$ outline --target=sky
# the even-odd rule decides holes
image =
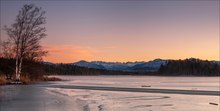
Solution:
[[[45,1],[41,0],[37,1],[27,0],[1,0],[1,30],[4,25],[9,25],[13,23],[18,12],[23,5],[33,3],[37,6],[42,7],[46,12],[47,23],[45,25],[48,36],[40,42],[44,47],[44,49],[49,51],[49,54],[43,59],[46,61],[58,63],[60,62],[67,63],[75,62],[80,60],[93,61],[125,62],[130,61],[147,61],[158,58],[165,59],[183,59],[192,57],[206,60],[219,60],[219,18],[219,0],[178,0],[159,0],[155,1],[149,0],[121,0],[117,1],[113,0],[106,0],[102,1],[98,0],[66,0],[62,1],[56,0],[49,0]],[[2,29],[1,31],[1,39],[6,40],[8,36],[6,34]]]

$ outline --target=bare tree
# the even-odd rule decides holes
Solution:
[[[7,33],[9,37],[9,40],[13,43],[16,61],[16,71],[15,69],[16,80],[20,80],[21,71],[22,69],[22,65],[23,59],[34,59],[32,60],[38,59],[45,55],[47,52],[42,50],[42,46],[40,44],[40,40],[45,37],[46,37],[45,30],[46,32],[46,28],[41,26],[46,23],[46,17],[44,17],[45,13],[45,11],[42,11],[42,9],[38,7],[33,4],[29,4],[23,6],[16,17],[15,23],[14,23],[9,27],[5,26],[4,29]]]
[[[10,41],[3,41],[1,45],[2,46],[2,50],[1,54],[2,52],[2,57],[7,58],[14,58],[15,56],[14,50],[15,51],[13,47],[13,43],[12,45]]]

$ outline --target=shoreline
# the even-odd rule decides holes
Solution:
[[[101,75],[47,75],[50,76],[142,76],[157,77],[220,77],[220,75],[218,76],[203,76],[189,75],[176,75],[178,76],[170,75],[153,75],[139,74],[136,75],[134,74],[122,75],[124,74],[120,75],[108,75],[110,74],[104,75],[105,74]]]
[[[201,78],[206,77],[220,77],[220,75],[218,76],[203,76],[187,75],[180,75],[176,76],[170,75],[148,75],[140,74],[134,75],[136,74],[120,75],[106,75],[102,74],[104,75],[49,75],[42,77],[44,78],[34,80],[30,80],[30,79],[25,77],[22,81],[21,79],[21,82],[12,80],[11,79],[9,80],[5,79],[7,78],[3,76],[0,76],[0,86],[3,85],[24,85],[37,83],[47,81],[67,81],[60,78],[58,77],[61,76],[74,76],[72,77],[77,76],[75,77],[80,76],[86,76],[84,77],[91,76],[95,76],[93,77],[100,76],[110,76],[108,77],[117,76],[125,76],[123,77],[130,76],[138,76],[153,77],[175,77],[173,78],[178,77],[203,77]]]
[[[18,81],[11,79],[6,79],[6,77],[0,76],[0,86],[3,85],[25,85],[37,83],[41,82],[52,81],[61,81],[63,80],[57,77],[51,76],[53,77],[45,76],[39,79],[35,79],[31,80],[32,79],[25,77],[27,78],[22,78],[20,79],[22,80]]]

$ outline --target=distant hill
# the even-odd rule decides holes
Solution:
[[[146,62],[123,62],[125,63],[119,62],[111,62],[95,61],[90,62],[84,61],[80,61],[72,64],[74,65],[83,67],[92,68],[100,69],[111,70],[119,71],[136,72],[151,72],[158,71],[160,67],[163,63],[164,66],[166,64],[168,60],[156,59],[155,60]]]
[[[80,61],[72,64],[74,65],[82,67],[90,68],[101,69],[106,69],[103,65],[99,64],[97,64],[94,62],[89,62],[82,60]]]
[[[134,65],[136,66],[131,67],[131,71],[132,70],[136,72],[154,72],[158,71],[161,65],[166,65],[168,62],[168,60],[156,59],[155,60],[147,62],[145,62],[140,64]]]

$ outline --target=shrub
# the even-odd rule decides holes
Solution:
[[[8,84],[7,83],[6,77],[0,74],[0,85]]]

